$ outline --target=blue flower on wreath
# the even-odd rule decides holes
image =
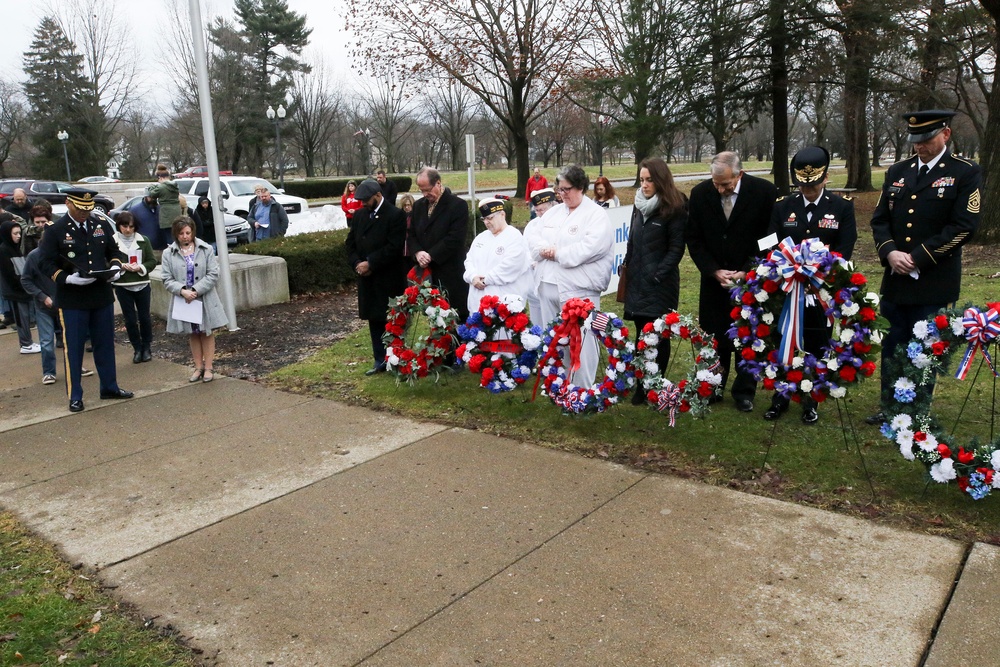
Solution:
[[[981,499],[990,493],[990,485],[986,484],[985,479],[985,475],[982,473],[976,472],[969,475],[967,491],[971,495],[973,499],[977,500]]]
[[[883,436],[891,440],[895,440],[896,434],[894,430],[888,422],[883,422],[880,428],[880,431]]]
[[[923,346],[920,342],[916,341],[911,341],[907,346],[906,351],[908,358],[912,361],[918,356],[923,353]]]
[[[928,337],[939,338],[940,334],[939,330],[933,320],[927,320],[927,331]]]

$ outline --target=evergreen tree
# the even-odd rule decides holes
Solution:
[[[88,120],[101,111],[88,92],[88,84],[83,72],[82,57],[54,18],[50,16],[42,19],[35,32],[33,41],[24,55],[24,68],[27,78],[24,88],[30,107],[29,126],[34,128],[30,139],[38,154],[32,160],[33,173],[38,177],[61,178],[65,176],[65,165],[57,133],[64,129],[71,135],[67,147],[71,168],[79,175],[104,172],[104,162],[95,148],[101,142],[100,134]]]

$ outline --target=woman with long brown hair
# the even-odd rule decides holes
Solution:
[[[636,193],[625,262],[627,269],[627,282],[625,298],[625,318],[635,322],[637,340],[644,326],[679,306],[679,264],[684,254],[687,201],[677,189],[668,165],[660,157],[643,160],[640,166],[640,187]],[[665,372],[670,356],[670,341],[665,339],[657,347],[657,361],[661,373]],[[645,392],[638,390],[633,397],[633,404],[643,404],[646,399]]]

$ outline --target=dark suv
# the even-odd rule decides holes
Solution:
[[[66,200],[65,191],[74,187],[78,187],[65,182],[36,180],[27,180],[7,179],[0,182],[0,204],[3,204],[12,197],[14,190],[19,188],[24,189],[30,200],[45,200],[52,204],[65,204]],[[104,195],[96,195],[95,200],[95,207],[105,213],[116,207],[113,199]]]

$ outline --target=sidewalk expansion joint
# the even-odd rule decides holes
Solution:
[[[964,572],[967,563],[975,544],[970,542],[964,545],[964,552],[947,596],[932,627],[923,652],[917,664],[917,667],[924,667],[933,647],[941,625],[955,593],[960,580]]]
[[[412,625],[391,639],[358,660],[350,667],[362,667],[365,662],[421,626],[439,615],[480,588],[491,582],[515,565],[532,555],[586,519],[633,489],[639,484],[653,476],[651,473],[640,473],[640,477],[633,483],[622,489],[589,511],[572,521],[543,541],[467,590],[456,596],[451,600]]]

